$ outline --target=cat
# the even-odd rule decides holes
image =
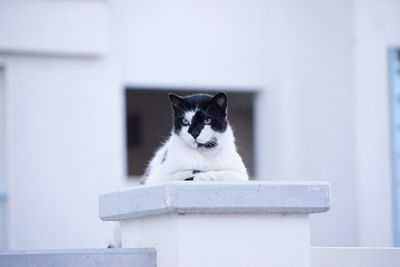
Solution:
[[[227,96],[221,92],[213,96],[208,94],[195,94],[182,97],[171,93],[168,95],[173,111],[173,127],[169,139],[159,148],[150,162],[146,171],[144,185],[155,184],[171,181],[182,181],[186,180],[201,181],[248,181],[248,176],[246,168],[241,158],[236,149],[234,135],[227,118],[227,109],[228,103]]]

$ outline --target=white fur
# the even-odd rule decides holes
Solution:
[[[194,110],[186,112],[184,116],[185,116],[186,119],[190,122],[192,121],[193,117],[196,113],[197,110]]]
[[[229,125],[224,133],[214,132],[207,124],[202,130],[196,141],[188,132],[189,125],[182,127],[179,137],[174,131],[167,141],[156,153],[149,165],[148,176],[146,180],[146,184],[153,184],[176,180],[183,180],[190,177],[194,177],[194,180],[202,181],[219,180],[229,180],[244,181],[248,180],[247,172],[244,164],[240,156],[236,150],[232,129]],[[204,144],[212,138],[216,138],[218,143],[217,147],[211,148],[197,148],[197,142]],[[202,172],[193,174],[193,170],[198,170]],[[163,161],[166,150],[167,154],[164,163]]]

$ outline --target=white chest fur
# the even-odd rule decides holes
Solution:
[[[220,133],[218,137],[219,142],[217,146],[212,148],[194,148],[190,146],[179,136],[173,133],[167,142],[159,149],[149,165],[148,176],[146,180],[146,184],[157,183],[175,180],[184,180],[192,176],[194,180],[248,180],[246,169],[239,154],[237,153],[231,128],[229,126],[224,133]]]

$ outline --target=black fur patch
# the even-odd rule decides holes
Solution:
[[[227,109],[227,96],[223,93],[219,93],[214,96],[206,94],[198,94],[182,97],[173,94],[169,94],[169,98],[174,112],[173,116],[174,120],[174,132],[178,134],[181,131],[183,124],[182,120],[186,112],[197,110],[197,111],[193,117],[191,124],[188,131],[194,136],[199,134],[204,127],[204,119],[211,119],[211,123],[210,125],[213,130],[219,132],[225,132],[228,124],[226,111]]]
[[[192,177],[190,177],[183,180],[185,181],[193,181],[194,180],[194,176]],[[192,174],[200,173],[202,171],[198,170],[194,170],[193,169]]]

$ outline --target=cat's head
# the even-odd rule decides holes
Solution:
[[[213,96],[206,94],[196,94],[183,97],[170,93],[169,98],[174,112],[173,116],[174,120],[173,132],[185,141],[188,145],[194,148],[201,148],[210,149],[219,145],[219,142],[227,128],[228,124],[227,119],[227,96],[223,93],[219,93]]]

